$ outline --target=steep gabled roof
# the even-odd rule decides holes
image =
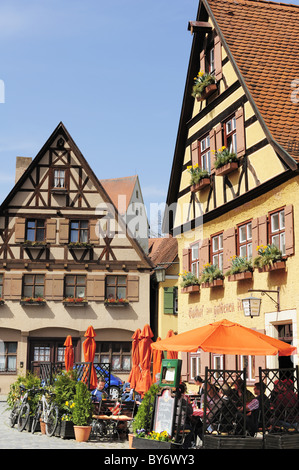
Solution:
[[[136,183],[138,179],[137,175],[126,177],[108,179],[102,179],[99,181],[109,195],[115,206],[122,215],[124,215],[128,208],[133,192]],[[118,195],[121,195],[125,197],[119,201]],[[121,205],[119,208],[119,202],[123,203],[121,202],[124,201],[125,205]]]
[[[149,253],[148,255],[154,265],[157,266],[158,264],[169,263],[169,265],[165,264],[166,269],[176,258],[178,254],[178,244],[177,239],[171,237],[155,238],[149,238]]]
[[[299,78],[299,6],[268,1],[250,0],[202,0],[212,18],[216,20],[215,28],[219,27],[222,38],[228,47],[230,53],[269,131],[275,141],[299,163],[299,145],[298,141],[299,129],[299,103],[296,103],[295,88],[299,88],[293,81]]]

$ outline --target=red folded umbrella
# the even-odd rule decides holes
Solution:
[[[74,360],[74,352],[72,342],[72,337],[69,335],[68,335],[65,341],[64,346],[66,347],[65,350],[65,367],[66,371],[68,371],[73,368]]]
[[[141,331],[138,327],[134,333],[132,337],[133,341],[132,342],[132,366],[128,380],[129,383],[131,388],[135,389],[137,384],[140,377],[139,356],[139,344]]]
[[[178,352],[174,351],[167,351],[167,359],[178,359]],[[175,336],[174,333],[172,329],[170,329],[167,334],[166,337],[166,339],[171,337]]]
[[[153,348],[152,353],[152,359],[153,363],[152,368],[152,383],[156,383],[156,374],[160,373],[161,371],[162,358],[163,352],[159,350],[154,350]],[[160,341],[161,339],[159,336],[156,341]]]
[[[151,343],[153,342],[151,338],[154,336],[152,331],[148,323],[143,329],[140,336],[139,351],[140,359],[141,375],[140,379],[137,384],[136,389],[142,396],[147,392],[150,387],[152,383],[150,371],[151,355]]]
[[[83,346],[84,358],[85,362],[91,362],[92,364],[90,375],[90,388],[92,389],[96,388],[97,384],[97,377],[95,368],[93,364],[96,348],[96,343],[94,339],[96,335],[92,326],[89,326],[84,335],[87,339],[83,342]]]

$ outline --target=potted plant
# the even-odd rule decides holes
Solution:
[[[28,248],[45,248],[47,244],[47,243],[43,241],[35,241],[25,240],[23,243],[23,247]]]
[[[245,257],[235,255],[231,259],[231,267],[225,274],[225,276],[227,276],[229,281],[236,281],[246,279],[251,279],[253,271],[252,261],[250,258],[249,260]]]
[[[150,432],[151,428],[152,421],[152,417],[154,409],[155,400],[160,388],[158,384],[153,384],[145,394],[141,403],[138,408],[138,410],[133,422],[132,426],[133,432],[133,441],[132,445],[135,449],[138,445],[138,439],[143,439],[140,435],[141,432],[146,434]]]
[[[210,263],[205,264],[203,268],[201,275],[200,281],[199,281],[202,287],[206,288],[207,287],[213,287],[222,286],[223,284],[223,279],[224,277],[222,271],[217,266]]]
[[[187,169],[188,171],[191,175],[190,184],[190,188],[191,192],[196,192],[210,185],[210,176],[207,170],[204,170],[200,168],[198,164],[193,165],[195,166],[188,166]]]
[[[55,402],[59,409],[60,422],[57,430],[57,434],[64,438],[74,438],[74,431],[72,418],[72,414],[74,407],[74,398],[76,393],[77,375],[76,370],[72,370],[68,371],[63,371],[55,375],[53,384],[55,395]]]
[[[85,306],[89,303],[88,302],[85,297],[67,297],[63,299],[63,304],[66,306]]]
[[[214,76],[208,73],[203,73],[205,72],[200,71],[196,77],[194,79],[194,83],[192,91],[192,96],[198,101],[202,101],[207,98],[213,93],[217,90],[216,80]]]
[[[184,272],[179,274],[181,277],[181,287],[182,287],[181,291],[182,293],[186,293],[199,292],[200,289],[199,282],[198,278],[192,273],[185,270]]]
[[[276,245],[272,244],[267,245],[261,245],[257,247],[258,256],[254,259],[253,263],[254,267],[258,268],[259,272],[265,272],[274,270],[279,269],[285,269],[285,261],[283,257],[282,253]]]
[[[23,305],[39,305],[43,306],[47,303],[46,302],[44,298],[39,296],[40,297],[25,297],[21,299],[20,304]]]
[[[92,410],[93,409],[92,404],[91,395],[85,383],[79,381],[76,385],[76,394],[74,398],[74,405],[72,414],[72,418],[74,425],[75,439],[79,442],[86,442],[89,438],[91,430]]]
[[[109,298],[104,300],[104,305],[107,306],[124,307],[129,305],[129,301],[127,299],[123,298],[116,299],[114,298]]]
[[[229,151],[228,147],[223,146],[219,150],[215,152],[215,163],[214,161],[215,173],[217,175],[221,175],[223,176],[237,169],[238,167],[238,159],[236,154]]]

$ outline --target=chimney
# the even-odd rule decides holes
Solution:
[[[16,168],[15,179],[15,183],[17,183],[17,182],[26,170],[32,161],[32,158],[30,157],[16,157]]]

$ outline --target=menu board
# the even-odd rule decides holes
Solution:
[[[172,435],[175,415],[176,406],[176,398],[171,395],[171,390],[165,389],[160,396],[156,397],[155,409],[153,427],[153,431],[160,433],[166,431],[170,435]]]

